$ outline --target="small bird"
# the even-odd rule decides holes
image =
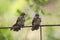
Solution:
[[[21,13],[21,14],[18,18],[16,22],[12,27],[11,30],[14,29],[12,30],[17,31],[22,30],[20,29],[24,27],[25,17],[24,18],[25,14],[26,13]]]
[[[24,27],[25,17],[25,13],[22,13],[18,18],[16,24],[17,24],[21,27],[23,28]]]
[[[33,17],[32,26],[32,30],[31,28],[32,31],[40,29],[39,28],[39,26],[41,22],[41,17],[40,19],[39,14],[36,14],[34,18]]]

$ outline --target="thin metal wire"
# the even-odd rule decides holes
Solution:
[[[60,24],[51,24],[47,25],[40,25],[40,27],[52,26],[60,26]],[[13,27],[1,27],[0,25],[0,29],[8,29]],[[33,27],[31,26],[23,26],[26,27]]]
[[[0,29],[8,29],[13,27],[0,27]]]

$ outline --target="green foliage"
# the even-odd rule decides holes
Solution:
[[[45,13],[42,9],[41,11],[42,15],[45,15]]]
[[[0,40],[7,40],[6,35],[5,37],[1,31],[0,32]]]
[[[47,13],[48,16],[52,16],[52,14],[51,13]]]
[[[35,4],[30,4],[31,9],[34,5]]]
[[[53,35],[48,35],[48,36],[47,40],[58,40],[52,36]]]
[[[31,0],[26,0],[28,2]]]
[[[21,14],[21,10],[17,9],[17,13],[20,15]]]
[[[54,34],[53,29],[52,27],[46,27],[46,29],[47,33],[46,33],[48,38],[46,39],[49,40],[53,40],[53,32]]]
[[[11,34],[8,29],[4,29],[0,30],[2,33],[7,39],[8,40],[12,40]]]
[[[21,10],[17,9],[17,12],[20,13],[21,13]]]
[[[42,6],[46,1],[47,0],[45,0],[39,0]]]
[[[0,34],[1,32],[0,39],[1,40],[1,39],[4,40],[12,40],[11,33],[11,31],[10,33],[8,29],[0,29]],[[8,24],[4,21],[2,22],[1,23],[0,27],[6,27],[7,25]],[[3,37],[4,37],[4,38],[3,39]]]

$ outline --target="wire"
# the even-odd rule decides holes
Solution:
[[[13,27],[0,27],[0,29],[8,29]]]
[[[60,24],[51,24],[53,25],[50,24],[48,25],[40,25],[40,27],[44,27],[51,26],[60,26]],[[0,25],[0,29],[8,29],[13,27],[1,27]],[[26,27],[33,27],[31,26],[23,26]]]

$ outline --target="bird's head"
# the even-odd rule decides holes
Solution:
[[[34,15],[38,17],[39,17],[39,14]]]
[[[26,14],[23,12],[22,11],[21,16],[24,16]]]

